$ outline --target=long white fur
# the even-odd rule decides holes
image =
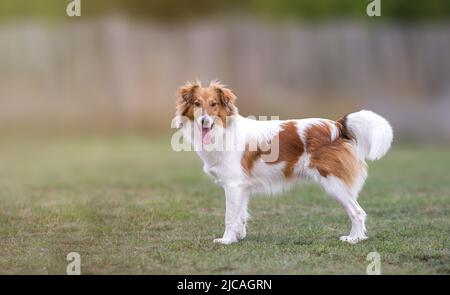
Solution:
[[[366,110],[364,110],[347,115],[347,127],[356,139],[356,147],[359,157],[363,159],[373,160],[377,160],[386,154],[390,147],[393,139],[393,131],[388,121],[374,112]]]
[[[246,174],[241,164],[241,160],[247,143],[251,140],[262,142],[269,140],[279,133],[285,121],[257,121],[237,115],[230,121],[226,131],[235,137],[234,150],[222,151],[196,151],[204,164],[204,171],[214,179],[216,183],[224,188],[226,199],[225,230],[223,237],[213,241],[224,244],[234,243],[246,237],[246,225],[249,217],[248,210],[248,202],[250,195],[257,193],[276,194],[289,188],[299,179],[310,179],[320,184],[329,196],[337,200],[344,208],[352,222],[352,228],[349,235],[341,237],[341,240],[346,241],[352,244],[367,238],[365,222],[366,214],[357,201],[358,195],[365,181],[367,175],[364,159],[375,160],[383,156],[390,147],[393,137],[392,128],[384,118],[370,111],[363,110],[359,112],[347,115],[346,126],[355,139],[350,145],[361,161],[362,168],[354,185],[350,187],[337,177],[332,175],[324,177],[315,169],[309,167],[309,155],[306,151],[307,142],[305,138],[305,131],[313,125],[327,124],[332,132],[331,141],[339,137],[339,131],[334,121],[316,118],[310,119],[293,120],[296,124],[299,135],[305,146],[305,151],[294,168],[296,178],[287,181],[283,173],[285,162],[269,165],[259,158],[254,164],[251,177]],[[191,140],[192,133],[195,123],[183,125],[183,132],[186,139]]]

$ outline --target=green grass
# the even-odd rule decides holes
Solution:
[[[368,213],[369,240],[350,246],[338,240],[339,235],[348,234],[350,223],[344,212],[335,201],[328,199],[316,185],[306,184],[279,198],[257,197],[251,200],[250,207],[252,218],[248,230],[248,237],[242,242],[228,246],[213,244],[212,240],[223,233],[224,199],[222,191],[203,175],[200,160],[192,153],[176,153],[171,151],[168,139],[148,139],[141,137],[123,137],[119,138],[72,138],[41,140],[3,140],[0,146],[0,274],[65,274],[67,253],[74,251],[81,253],[81,271],[85,274],[365,274],[367,254],[372,251],[380,252],[382,274],[450,274],[450,172],[450,154],[448,148],[394,147],[388,155],[380,161],[369,163],[369,178],[359,200]]]

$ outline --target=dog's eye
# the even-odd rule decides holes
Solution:
[[[201,107],[201,103],[197,101],[194,103],[195,107]]]
[[[217,106],[217,102],[212,102],[211,105],[211,107],[216,107]]]

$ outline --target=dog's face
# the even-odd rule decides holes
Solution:
[[[231,91],[218,82],[213,81],[208,87],[202,87],[199,82],[191,83],[189,82],[178,89],[179,97],[177,103],[177,112],[179,116],[183,116],[187,118],[202,130],[202,142],[209,145],[212,141],[213,133],[213,128],[218,124],[225,128],[227,127],[227,118],[237,113],[237,110],[234,104],[236,97]]]

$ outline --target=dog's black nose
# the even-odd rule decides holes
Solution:
[[[210,125],[211,121],[211,118],[207,115],[206,115],[201,118],[201,122],[202,126],[206,127]]]

